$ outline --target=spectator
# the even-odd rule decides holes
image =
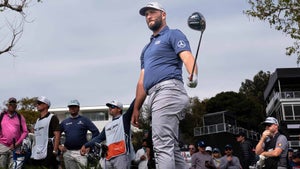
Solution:
[[[215,166],[211,155],[208,154],[205,150],[206,145],[205,145],[204,141],[199,141],[198,144],[198,148],[199,152],[193,154],[192,157],[192,161],[191,168],[189,169],[197,169],[201,168],[202,169],[211,169],[215,168]]]
[[[246,134],[243,132],[241,132],[236,135],[236,140],[239,144],[240,146],[240,154],[241,154],[239,158],[243,169],[249,169],[249,166],[253,166],[251,165],[255,164],[255,152],[253,150],[254,148],[252,144],[249,140],[246,139]]]
[[[13,168],[13,151],[17,151],[15,150],[22,145],[22,141],[26,138],[28,132],[27,129],[25,118],[20,114],[16,111],[17,106],[17,102],[16,98],[12,98],[14,97],[8,99],[6,106],[7,106],[7,111],[2,112],[0,116],[0,168]]]
[[[222,158],[221,156],[220,163],[220,169],[242,169],[240,162],[238,158],[239,157],[234,156],[233,154],[233,150],[232,145],[228,144],[225,147],[225,154]]]
[[[196,154],[197,150],[194,144],[190,144],[189,147],[189,151],[191,157],[195,152]]]
[[[205,151],[210,155],[212,155],[212,147],[210,146],[206,146]]]
[[[300,169],[300,150],[298,150],[298,151],[294,153],[292,157],[293,165],[290,167],[294,167],[291,169]]]
[[[136,154],[134,162],[138,164],[138,169],[148,169],[148,166],[147,166],[149,158],[150,158],[150,149],[147,144],[147,140],[145,138],[142,143],[142,147],[138,150]]]
[[[288,164],[287,165],[288,144],[287,138],[282,134],[279,131],[279,124],[276,118],[272,117],[267,117],[264,122],[261,123],[265,126],[265,131],[263,132],[255,150],[257,155],[260,155],[260,158],[264,158],[264,164],[266,169],[285,168],[287,168]]]
[[[219,148],[214,148],[212,152],[212,156],[214,164],[217,169],[219,169],[222,155],[221,156],[221,152]]]
[[[60,145],[59,148],[62,153],[63,153],[63,157],[65,166],[66,169],[75,169],[86,168],[87,166],[87,157],[85,156],[81,156],[80,151],[81,147],[87,142],[87,131],[91,131],[92,135],[92,138],[96,137],[99,133],[98,129],[91,120],[83,116],[79,115],[80,108],[80,104],[78,100],[71,100],[68,104],[69,111],[70,115],[70,117],[62,121],[60,125],[61,133],[65,133],[65,140],[64,144]]]
[[[34,165],[36,169],[37,167],[42,168],[54,169],[58,168],[58,163],[56,159],[56,157],[58,154],[58,148],[60,140],[60,130],[59,121],[56,115],[53,114],[47,111],[51,105],[51,101],[46,98],[47,97],[41,96],[37,98],[37,104],[36,104],[38,112],[40,113],[40,117],[38,118],[34,127],[35,139],[35,145],[33,145],[32,150],[31,159],[32,157],[32,165]]]
[[[293,157],[292,159],[294,152],[293,148],[288,148],[288,162],[289,166],[292,166],[293,164],[293,160],[292,162]]]

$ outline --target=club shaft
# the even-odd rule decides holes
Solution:
[[[201,42],[203,33],[203,31],[201,31],[200,39],[199,40],[197,49],[195,58],[192,70],[190,78],[190,81],[194,80],[193,79],[194,71],[195,69],[198,56],[198,54]]]

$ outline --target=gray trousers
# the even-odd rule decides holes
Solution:
[[[105,160],[105,169],[129,169],[130,167],[130,159],[128,154],[123,154],[125,155],[121,155],[113,158],[109,160]]]
[[[67,150],[63,155],[65,167],[67,169],[83,169],[87,168],[87,157],[80,154],[80,150]]]
[[[190,105],[189,98],[186,91],[183,86],[182,82],[178,80],[173,79],[161,82],[152,87],[148,92],[149,94],[148,103],[150,110],[152,114],[152,134],[153,146],[156,163],[156,169],[184,169],[188,168],[187,164],[182,156],[180,151],[178,138],[179,132],[179,121],[184,119],[187,110],[189,110]]]
[[[2,144],[0,144],[0,168],[8,168],[8,167],[9,166],[12,166],[13,164],[13,160],[12,151],[9,149],[10,148]],[[10,167],[9,168],[10,168],[12,167]]]

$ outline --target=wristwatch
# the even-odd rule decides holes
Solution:
[[[57,151],[53,150],[53,154],[57,154]]]

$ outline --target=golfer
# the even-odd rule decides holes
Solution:
[[[138,127],[139,111],[147,95],[149,96],[149,104],[152,115],[152,137],[157,169],[180,169],[187,168],[187,165],[181,155],[178,143],[179,121],[184,119],[186,111],[189,109],[189,98],[183,84],[182,71],[182,65],[184,64],[189,75],[188,79],[188,86],[192,87],[196,87],[197,83],[197,69],[192,72],[192,68],[195,61],[190,49],[189,43],[186,37],[181,31],[169,28],[166,23],[166,12],[162,5],[156,2],[150,2],[144,7],[140,9],[139,13],[145,17],[148,28],[153,32],[150,41],[143,50],[141,56],[141,70],[136,91],[136,99],[132,119],[132,124]],[[193,74],[193,79],[189,78],[191,74]]]

